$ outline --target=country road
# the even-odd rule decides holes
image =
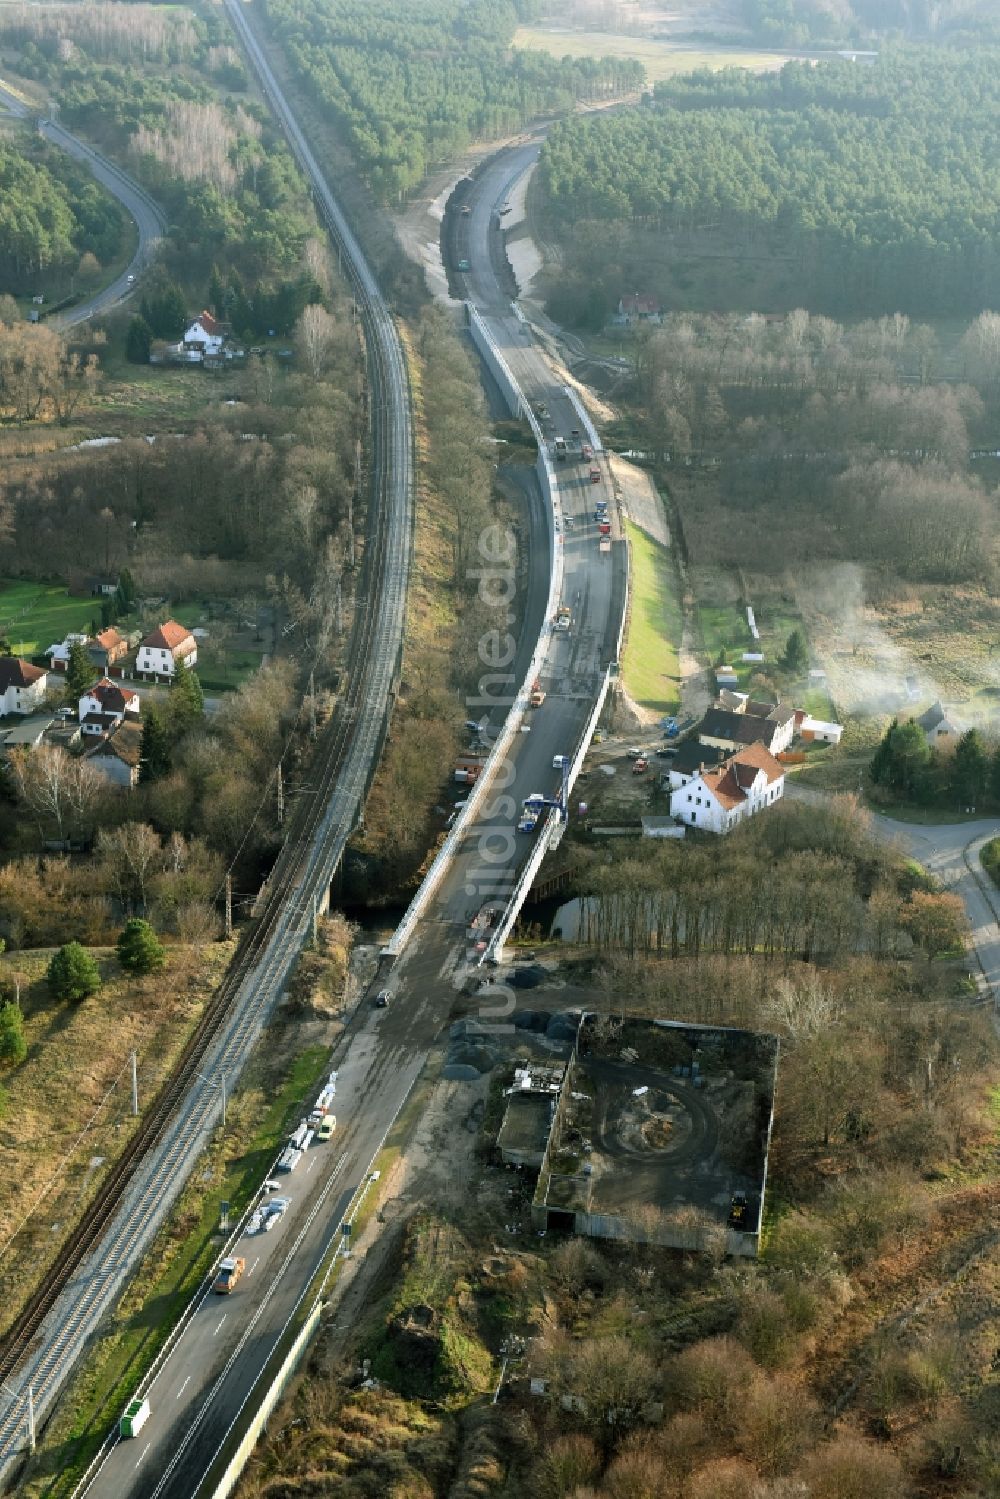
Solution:
[[[41,119],[38,125],[39,134],[85,166],[92,174],[123,206],[135,222],[138,232],[138,245],[131,261],[119,276],[91,297],[50,319],[53,327],[68,329],[77,326],[124,303],[133,292],[138,278],[155,256],[157,246],[167,229],[166,218],[154,200],[127,173],[52,119]],[[27,119],[33,114],[30,105],[18,94],[0,82],[0,102],[16,118]]]
[[[989,839],[1000,835],[1000,820],[987,818],[954,824],[920,824],[902,821],[882,814],[872,814],[873,829],[885,840],[898,843],[903,850],[940,880],[942,886],[961,897],[970,922],[972,946],[977,958],[977,983],[984,997],[992,997],[995,1004],[1000,1000],[1000,891],[994,891],[979,861],[979,850]],[[799,786],[791,776],[786,779],[786,795],[793,800],[818,804],[827,800],[830,793]]]

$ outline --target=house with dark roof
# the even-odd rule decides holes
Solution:
[[[927,743],[931,748],[952,745],[966,732],[967,726],[959,719],[945,710],[939,699],[932,706],[914,720],[924,733]]]
[[[111,736],[101,736],[93,746],[85,751],[84,758],[91,766],[102,774],[114,785],[127,789],[134,787],[138,781],[141,750],[142,731],[139,723],[126,721],[121,723]]]
[[[113,733],[126,719],[138,720],[141,712],[140,696],[135,690],[104,677],[87,691],[78,701],[78,715],[82,733],[89,738]]]
[[[702,744],[698,739],[688,739],[680,746],[670,762],[669,769],[665,778],[671,790],[678,789],[703,771],[713,769],[725,759],[729,751],[714,746]]]
[[[0,715],[32,713],[42,705],[48,685],[48,679],[46,671],[20,658],[11,656],[0,656]]]
[[[716,768],[699,773],[671,795],[670,812],[677,822],[718,834],[724,834],[741,822],[775,804],[784,794],[784,768],[761,742],[750,745],[725,759]]]
[[[191,632],[173,620],[168,620],[141,641],[137,654],[136,665],[137,674],[145,680],[170,681],[179,667],[193,668],[197,661],[197,642]]]
[[[710,707],[696,732],[701,744],[732,752],[761,741],[771,754],[781,753],[790,746],[795,727],[795,710],[779,705],[753,704],[755,708],[770,711],[750,713],[749,706],[741,711]]]

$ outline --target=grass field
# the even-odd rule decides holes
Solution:
[[[680,671],[678,653],[682,624],[675,574],[667,550],[635,525],[629,524],[627,528],[632,550],[632,597],[629,636],[624,655],[623,674],[627,692],[640,706],[663,713],[676,711],[680,703]]]
[[[654,39],[609,32],[566,30],[555,28],[521,26],[516,32],[513,45],[524,50],[546,51],[558,57],[591,58],[611,57],[637,60],[643,64],[650,83],[699,69],[745,68],[758,72],[778,70],[788,61],[788,57],[774,53],[718,47],[690,48]]]
[[[28,1050],[27,1060],[2,1079],[6,1100],[3,1125],[7,1182],[0,1209],[0,1236],[5,1290],[0,1327],[8,1325],[43,1265],[48,1264],[99,1182],[101,1165],[113,1159],[125,1146],[134,1129],[128,1068],[129,1052],[137,1052],[141,1107],[151,1100],[219,979],[232,951],[230,944],[211,943],[197,955],[184,948],[170,948],[165,973],[136,983],[121,972],[111,949],[93,949],[105,982],[96,994],[77,1004],[54,1001],[43,978],[51,950],[13,951],[0,958],[0,976],[9,981],[18,974]]]
[[[100,614],[100,600],[89,597],[72,597],[61,584],[24,581],[0,582],[0,637],[6,639],[15,655],[30,656],[44,651],[52,643],[62,641],[69,632],[89,632],[90,621]]]

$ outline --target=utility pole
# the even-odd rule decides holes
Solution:
[[[138,1102],[137,1065],[137,1055],[134,1049],[130,1054],[132,1101],[132,1112],[133,1116],[137,1116],[139,1111]]]
[[[283,826],[284,820],[285,805],[283,775],[283,765],[280,759],[277,768],[277,821],[279,827]]]
[[[35,1423],[34,1412],[33,1387],[29,1382],[28,1391],[27,1418],[28,1438],[29,1450],[33,1453],[36,1449]]]
[[[225,1073],[220,1072],[221,1095],[222,1115],[221,1121],[223,1129],[225,1129],[226,1123],[227,1097]]]
[[[312,941],[314,947],[317,944],[318,938],[318,906],[317,897],[314,891],[312,898],[312,917],[311,921],[312,929]]]
[[[233,924],[232,919],[232,882],[231,875],[227,872],[225,879],[225,901],[224,924],[224,935],[227,940],[232,937]]]
[[[309,680],[310,718],[310,737],[315,740],[317,733],[315,687],[314,670],[311,670]]]

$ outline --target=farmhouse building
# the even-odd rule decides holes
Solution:
[[[634,293],[620,297],[614,322],[621,326],[631,326],[636,323],[643,322],[658,325],[662,323],[662,306],[655,298]]]
[[[774,755],[786,750],[791,742],[795,727],[795,709],[781,705],[760,704],[750,701],[739,711],[714,707],[709,709],[697,731],[699,741],[704,745],[731,751],[760,742]]]
[[[671,795],[670,812],[677,821],[714,833],[724,834],[743,821],[777,802],[784,793],[784,769],[763,743],[755,743],[731,756],[714,769],[699,773]]]
[[[65,672],[67,669],[72,645],[77,644],[88,646],[89,637],[85,634],[77,633],[69,633],[62,642],[50,645],[44,653],[48,659],[53,670]]]
[[[144,679],[167,681],[172,679],[178,667],[193,668],[197,661],[197,644],[191,632],[173,620],[168,620],[144,639],[139,646],[136,662],[136,671]]]
[[[207,311],[202,311],[185,332],[182,344],[186,352],[196,354],[203,358],[221,353],[227,336],[227,329]]]
[[[924,733],[927,742],[930,747],[941,746],[955,743],[966,730],[966,725],[957,718],[947,713],[939,700],[914,720]]]
[[[0,657],[0,711],[3,715],[14,714],[28,714],[41,706],[47,687],[47,672],[18,657]]]

